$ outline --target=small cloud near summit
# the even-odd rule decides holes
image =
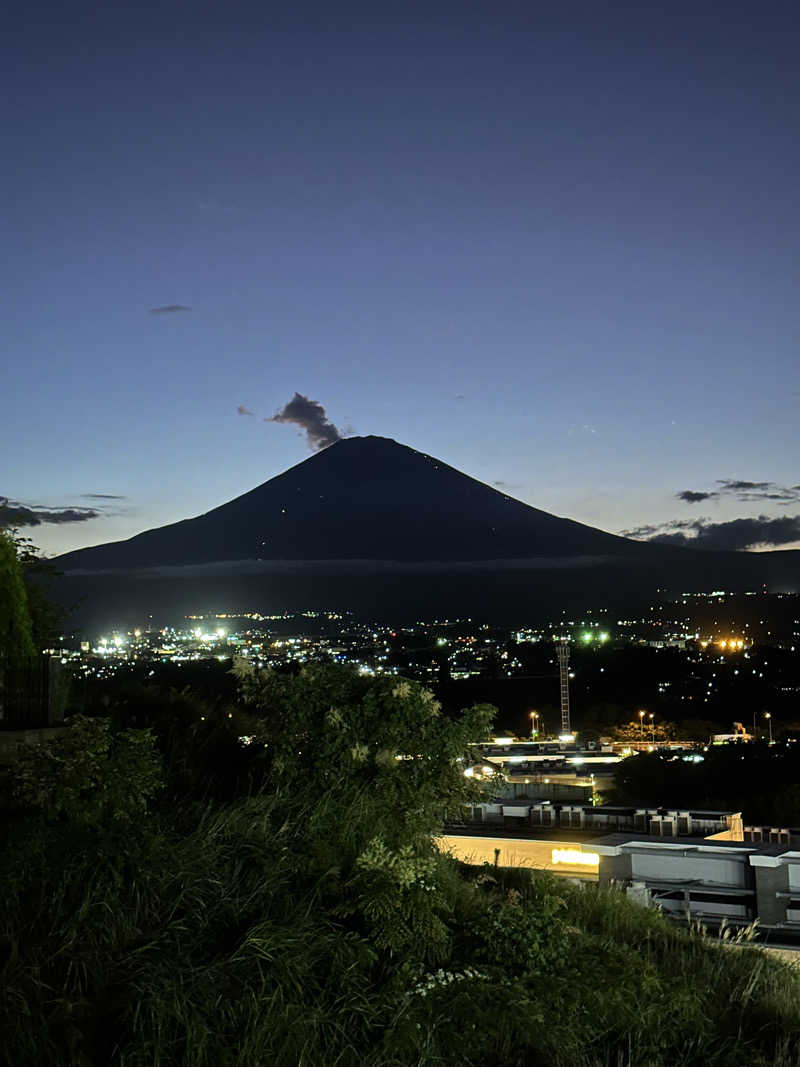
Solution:
[[[310,399],[297,391],[293,398],[279,411],[273,416],[263,421],[295,424],[305,432],[307,443],[312,450],[319,451],[342,439],[343,435],[340,431],[328,418],[324,407],[318,402]]]
[[[237,415],[242,416],[253,416],[256,414],[244,405],[240,404],[237,408]]]
[[[177,304],[168,305],[151,308],[149,310],[149,314],[167,314],[183,312],[189,312],[193,309],[188,306]]]

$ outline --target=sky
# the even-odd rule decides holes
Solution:
[[[540,508],[615,532],[686,537],[749,520],[785,547],[800,540],[800,323],[798,226],[800,11],[794,3],[687,3],[375,2],[55,3],[45,2],[5,12],[0,42],[2,351],[0,358],[0,496],[38,521],[26,531],[49,554],[112,540],[210,510],[311,455],[302,426],[272,419],[298,394],[321,405],[337,433],[388,435]]]

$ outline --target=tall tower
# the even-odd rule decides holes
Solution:
[[[569,693],[569,673],[568,669],[569,659],[569,640],[565,637],[560,637],[557,643],[557,653],[559,662],[560,674],[561,729],[561,736],[571,735]]]

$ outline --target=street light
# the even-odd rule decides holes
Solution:
[[[654,717],[654,713],[650,713],[649,717],[651,729],[651,736],[652,744],[655,745]]]
[[[531,711],[529,714],[531,721],[531,739],[535,738],[538,734],[538,725],[539,713],[535,711]]]
[[[771,720],[771,713],[765,711],[764,718],[766,718],[768,722],[769,732],[769,744],[771,745],[773,742],[773,738]]]
[[[640,709],[638,713],[640,720],[640,738],[643,742],[644,732],[643,722],[645,714],[645,711]]]

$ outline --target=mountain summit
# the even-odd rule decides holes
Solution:
[[[142,533],[128,540],[75,551],[58,560],[64,571],[109,569],[122,570],[248,560],[277,561],[363,560],[452,562],[567,557],[631,557],[650,547],[535,509],[464,474],[437,459],[384,437],[369,436],[343,439],[243,495],[203,515]]]

